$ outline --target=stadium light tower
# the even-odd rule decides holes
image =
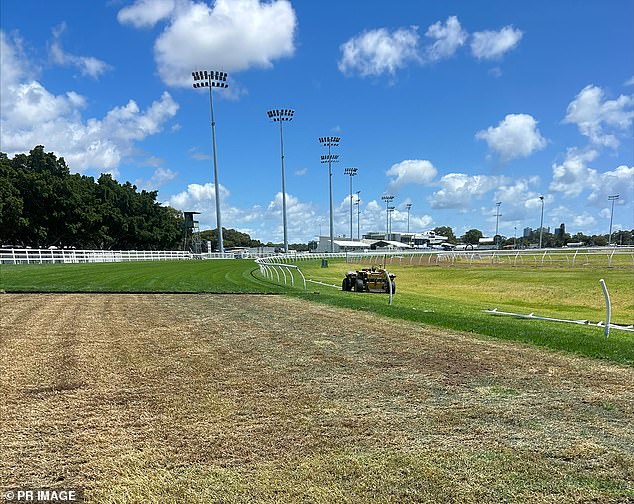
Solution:
[[[221,88],[228,88],[227,72],[210,71],[208,70],[191,72],[194,80],[193,88],[209,87],[209,92],[211,119],[212,143],[213,156],[214,178],[216,215],[218,234],[218,245],[220,253],[224,253],[223,236],[221,218],[219,187],[216,150],[215,131],[215,122],[213,106],[213,95],[212,90],[214,87]]]
[[[495,240],[495,244],[499,250],[501,243],[499,236],[499,217],[501,216],[500,211],[500,207],[502,203],[503,202],[497,202],[496,205],[496,223]]]
[[[389,240],[389,210],[390,202],[394,199],[394,195],[383,195],[381,199],[386,202],[386,240]]]
[[[541,201],[541,213],[540,230],[539,245],[539,249],[543,248],[542,247],[543,228],[543,224],[544,204],[544,196],[540,194],[539,198]]]
[[[389,233],[391,236],[392,232],[392,220],[393,214],[395,210],[395,206],[390,206],[389,208],[388,206],[389,222]]]
[[[362,191],[356,191],[357,198],[355,202],[355,204],[357,207],[357,240],[360,240],[360,202],[361,204],[360,196],[360,192]]]
[[[332,181],[332,162],[338,162],[339,156],[331,153],[331,148],[339,145],[340,137],[320,137],[319,141],[323,146],[328,148],[328,155],[321,155],[321,163],[328,163],[329,173],[329,183],[330,205],[330,252],[334,254],[334,231],[333,208]]]
[[[282,189],[283,223],[284,245],[284,250],[287,255],[289,251],[288,244],[287,222],[286,201],[285,178],[284,152],[283,133],[283,124],[285,121],[290,122],[293,118],[294,114],[294,110],[290,109],[272,109],[267,112],[268,117],[274,122],[279,122],[280,128],[281,163],[282,175]]]
[[[608,200],[612,202],[611,209],[610,225],[609,230],[609,234],[608,245],[612,244],[611,243],[612,228],[613,220],[614,206],[614,202],[620,198],[619,194],[615,195],[608,196]]]
[[[410,211],[413,205],[411,203],[407,203],[409,204],[406,204],[407,214],[407,231],[409,234],[410,230]]]
[[[353,235],[353,203],[352,199],[353,187],[353,177],[356,176],[358,170],[356,167],[344,168],[344,174],[349,175],[350,177],[350,238],[352,241]]]

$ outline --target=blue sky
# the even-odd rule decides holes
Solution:
[[[353,191],[360,190],[361,232],[385,230],[385,208],[380,196],[394,194],[393,231],[407,230],[406,204],[411,203],[410,229],[417,232],[448,224],[459,235],[474,227],[491,236],[495,230],[495,203],[501,201],[500,232],[508,236],[539,224],[541,194],[545,197],[544,226],[566,224],[567,232],[608,233],[610,213],[607,195],[621,194],[614,211],[614,229],[634,229],[634,3],[630,0],[487,1],[301,2],[243,0],[204,2],[191,0],[73,1],[9,0],[1,3],[1,150],[12,156],[40,144],[66,159],[72,171],[97,177],[102,171],[159,193],[159,200],[181,209],[201,211],[201,228],[216,227],[208,94],[191,86],[191,70],[212,69],[229,72],[230,88],[214,93],[221,202],[223,226],[240,229],[263,241],[282,241],[280,144],[278,127],[267,119],[268,108],[294,108],[296,118],[284,128],[289,242],[307,241],[328,232],[328,178],[318,137],[340,135],[340,162],[334,165],[335,235],[349,235],[349,178],[343,174],[346,167],[358,167]]]

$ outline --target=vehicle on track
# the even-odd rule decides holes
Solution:
[[[389,293],[391,288],[392,295],[396,292],[395,275],[382,268],[373,267],[368,268],[364,268],[360,270],[352,271],[347,272],[342,282],[342,290],[347,291],[381,293]]]

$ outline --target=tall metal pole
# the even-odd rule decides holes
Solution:
[[[497,202],[496,205],[496,223],[495,240],[495,244],[498,249],[499,249],[501,245],[501,241],[499,237],[499,218],[501,215],[499,211],[501,206],[502,202]]]
[[[357,196],[357,199],[355,203],[357,206],[357,240],[360,240],[360,199],[359,194],[360,196],[360,191],[356,191]]]
[[[612,202],[611,209],[610,225],[609,230],[609,234],[608,245],[612,245],[611,244],[612,226],[613,222],[614,204],[615,200],[619,199],[621,195],[616,195],[608,196],[608,200]]]
[[[223,236],[221,219],[220,202],[218,174],[215,135],[215,120],[213,106],[213,98],[212,87],[228,88],[227,77],[227,73],[215,71],[196,71],[192,73],[194,80],[193,88],[205,87],[209,87],[212,139],[214,175],[215,200],[218,235],[218,245],[220,253],[224,253]]]
[[[294,110],[290,109],[274,109],[267,112],[269,118],[274,122],[279,122],[280,128],[281,163],[282,175],[282,189],[283,223],[284,247],[285,253],[289,253],[288,243],[287,220],[286,201],[285,178],[285,166],[284,162],[285,158],[284,154],[283,131],[283,121],[292,121],[294,114]]]
[[[544,197],[543,195],[538,198],[541,200],[541,213],[540,230],[539,245],[539,249],[543,248],[542,247],[543,228],[543,224],[544,204]]]
[[[390,202],[394,199],[394,195],[384,195],[383,197],[382,195],[382,200],[386,202],[386,240],[389,240],[389,235],[390,231],[389,226],[389,206]]]
[[[321,137],[319,140],[323,145],[328,147],[328,156],[321,155],[321,163],[328,163],[329,172],[330,218],[330,252],[334,254],[334,229],[333,206],[332,179],[332,163],[338,161],[338,155],[331,154],[331,146],[337,146],[340,141],[340,137]]]
[[[406,203],[407,215],[407,231],[409,234],[410,230],[410,212],[412,205],[413,204],[409,203],[407,205]]]
[[[353,237],[353,202],[352,197],[353,191],[353,178],[356,174],[358,169],[353,167],[350,168],[345,168],[344,173],[350,176],[350,239],[354,238]]]

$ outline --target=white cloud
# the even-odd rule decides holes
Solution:
[[[294,171],[294,175],[299,177],[307,175],[308,171],[308,169],[306,168],[302,168]]]
[[[467,32],[463,30],[456,16],[451,16],[446,21],[444,25],[439,21],[429,27],[426,33],[427,37],[436,40],[426,50],[426,56],[429,61],[435,61],[451,57],[456,51],[460,47],[466,42],[468,36]]]
[[[607,200],[608,196],[619,194],[620,198],[616,202],[620,205],[629,203],[634,195],[634,166],[629,166],[622,165],[613,170],[600,173],[595,177],[591,179],[591,192],[588,198],[588,202],[595,204],[604,204]]]
[[[476,138],[485,140],[490,148],[499,154],[504,161],[508,161],[515,158],[528,156],[535,151],[542,149],[546,146],[547,142],[542,136],[537,127],[537,122],[531,115],[525,114],[509,114],[495,127],[490,127],[476,133]]]
[[[588,167],[588,163],[593,161],[598,156],[598,152],[595,150],[580,151],[576,149],[568,149],[565,160],[559,165],[553,163],[553,178],[549,187],[550,191],[563,193],[566,197],[577,197],[582,191],[593,183],[597,176],[597,170]]]
[[[624,83],[625,86],[630,86],[634,85],[634,76],[633,76]]]
[[[476,32],[472,34],[471,49],[473,56],[479,59],[496,59],[500,58],[508,51],[516,47],[523,35],[522,31],[511,26],[507,26],[498,31],[488,31]]]
[[[159,132],[166,121],[175,115],[179,106],[166,92],[144,112],[133,99],[124,106],[113,108],[103,119],[92,118],[84,120],[81,113],[86,101],[84,97],[73,91],[58,95],[51,93],[38,81],[28,78],[25,71],[29,61],[19,60],[17,47],[8,40],[4,33],[0,31],[1,39],[2,74],[1,79],[2,99],[0,103],[0,142],[4,151],[9,155],[28,151],[39,144],[64,157],[73,171],[82,171],[89,168],[116,173],[121,160],[133,152],[134,142]]]
[[[270,68],[275,59],[292,56],[294,52],[294,39],[297,23],[295,12],[288,0],[277,0],[262,3],[258,0],[217,0],[211,5],[190,0],[182,0],[173,5],[167,1],[139,1],[130,7],[122,9],[119,13],[119,21],[137,26],[150,26],[162,19],[169,19],[168,25],[155,41],[154,53],[159,75],[166,84],[176,86],[191,86],[191,71],[199,69],[208,69],[212,63],[215,69],[229,72],[245,70],[252,67]]]
[[[139,189],[152,190],[156,190],[162,186],[166,183],[174,179],[178,174],[172,170],[158,166],[155,170],[152,176],[149,180],[138,179],[135,184]]]
[[[384,28],[368,31],[350,39],[340,46],[341,57],[338,63],[339,70],[345,74],[357,73],[363,76],[376,76],[386,73],[393,75],[399,69],[404,67],[411,61],[418,61],[418,38],[417,27],[413,26],[408,28],[401,28],[391,33]]]
[[[441,189],[433,193],[428,199],[432,208],[441,209],[445,208],[462,209],[466,209],[470,207],[473,199],[477,199],[501,185],[507,182],[507,178],[502,176],[473,175],[469,175],[461,173],[449,173],[441,178],[439,182]]]
[[[437,173],[437,170],[429,160],[406,160],[393,165],[387,170],[386,175],[393,178],[388,185],[391,190],[397,190],[404,185],[409,184],[427,184],[433,180]]]
[[[583,212],[582,214],[577,215],[573,217],[573,225],[577,228],[584,228],[586,229],[590,227],[595,225],[597,222],[596,218],[587,212]]]
[[[78,68],[82,75],[87,75],[95,79],[105,72],[113,68],[103,61],[91,56],[78,56],[65,52],[62,47],[60,38],[62,34],[66,29],[66,24],[63,23],[53,30],[53,41],[49,49],[50,56],[53,63],[63,66],[72,66]]]
[[[157,22],[170,16],[175,7],[175,0],[137,0],[130,6],[125,7],[119,11],[117,18],[120,23],[125,24],[130,24],[138,28],[143,27],[153,27]]]
[[[567,112],[564,122],[576,124],[581,134],[589,138],[592,143],[615,148],[620,144],[617,134],[631,127],[634,116],[634,97],[622,95],[615,100],[606,100],[604,92],[600,87],[589,85],[582,89],[572,102],[568,105]]]

